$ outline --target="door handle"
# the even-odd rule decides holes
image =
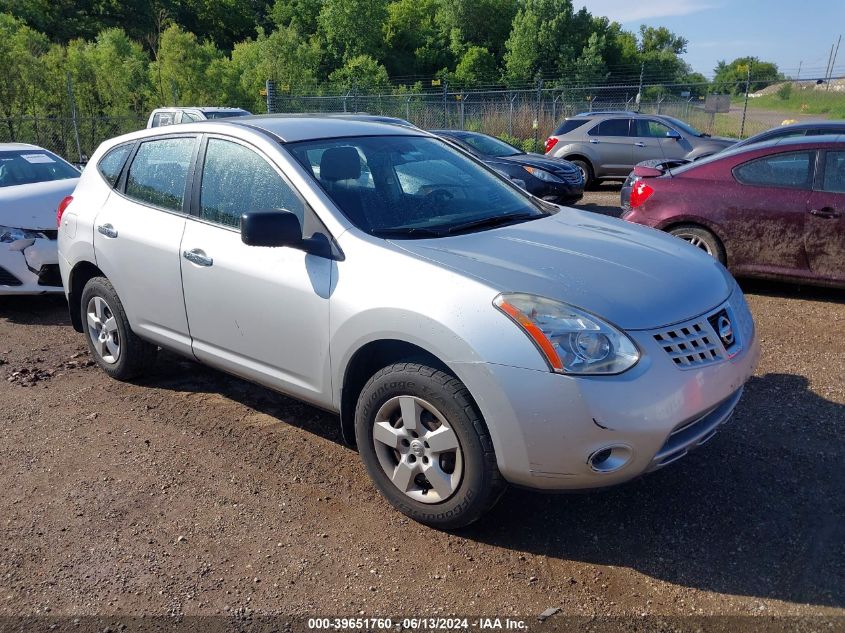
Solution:
[[[183,250],[183,257],[189,261],[200,266],[208,267],[213,265],[213,259],[205,254],[205,252],[200,249]]]
[[[812,209],[808,212],[812,215],[823,218],[828,219],[835,219],[840,217],[840,213],[831,207],[824,207],[820,209]]]
[[[597,139],[591,139],[588,141],[592,144],[599,144],[600,141]]]
[[[97,228],[98,232],[105,236],[109,238],[115,238],[119,235],[117,231],[111,224],[107,223],[108,224],[98,225]]]
[[[645,143],[641,142],[635,142],[634,145],[638,147],[645,147]]]

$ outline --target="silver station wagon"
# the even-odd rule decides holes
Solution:
[[[711,437],[733,412],[759,355],[754,325],[741,290],[721,264],[681,240],[648,228],[547,203],[530,196],[479,162],[424,131],[389,124],[332,118],[267,116],[198,123],[138,132],[107,141],[96,151],[72,197],[60,205],[60,270],[75,328],[84,333],[97,364],[112,377],[128,381],[150,368],[161,347],[339,414],[344,438],[355,445],[374,484],[398,510],[421,522],[450,530],[482,517],[509,483],[548,490],[587,489],[617,484],[662,467]]]

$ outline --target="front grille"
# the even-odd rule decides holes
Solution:
[[[0,265],[0,286],[21,286],[22,282]]]
[[[655,340],[663,349],[679,369],[691,369],[709,365],[731,358],[741,351],[744,341],[750,341],[753,337],[753,322],[744,303],[740,302],[735,310],[732,305],[727,303],[699,318],[661,330],[653,335]]]
[[[655,339],[668,354],[676,366],[683,368],[690,368],[703,366],[718,362],[726,358],[723,347],[707,321],[703,320],[679,327],[662,331],[654,335]]]

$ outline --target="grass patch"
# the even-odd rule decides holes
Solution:
[[[845,92],[815,90],[808,88],[802,89],[794,86],[785,99],[776,94],[771,94],[749,99],[749,109],[763,109],[787,113],[824,115],[832,119],[845,119]]]

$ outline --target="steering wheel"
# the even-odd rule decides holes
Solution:
[[[440,189],[435,189],[427,193],[425,196],[426,199],[431,199],[439,203],[444,203],[454,198],[453,194],[447,190],[442,188]]]

